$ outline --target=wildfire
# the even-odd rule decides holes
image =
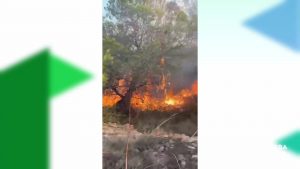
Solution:
[[[133,95],[130,101],[131,106],[136,109],[143,111],[148,110],[156,111],[157,110],[162,111],[166,111],[176,109],[181,107],[185,104],[187,100],[189,100],[195,96],[197,96],[197,81],[194,81],[190,88],[183,89],[175,94],[174,93],[171,87],[171,83],[168,81],[169,75],[165,71],[164,67],[166,62],[164,56],[160,60],[160,65],[162,73],[159,85],[150,85],[153,84],[149,78],[148,81],[148,85],[147,85],[141,89],[134,91]],[[103,107],[112,107],[118,103],[122,98],[112,90],[105,90],[103,98]],[[119,94],[123,95],[127,92],[126,81],[123,79],[118,81],[118,86],[117,90]]]
[[[198,93],[198,83],[196,80],[192,85],[192,91],[194,95],[197,95]]]
[[[136,109],[143,110],[141,111],[149,110],[156,111],[154,110],[165,111],[175,109],[182,107],[185,103],[187,99],[197,95],[197,81],[195,81],[190,88],[187,88],[180,91],[175,94],[172,90],[170,90],[166,93],[164,93],[166,89],[163,90],[163,95],[162,96],[158,96],[152,93],[154,92],[149,89],[156,90],[161,90],[161,86],[157,86],[155,89],[155,86],[148,87],[147,86],[146,91],[141,91],[139,90],[134,92],[131,102],[132,107]],[[106,107],[113,107],[121,98],[112,91],[110,90],[106,90],[104,91],[103,102],[103,106]]]
[[[103,96],[103,106],[106,107],[113,107],[121,98],[119,96],[115,95],[115,93],[113,91],[109,90],[105,90]]]
[[[176,100],[172,99],[167,99],[169,100],[165,100],[165,103],[169,105],[175,105],[176,104]]]

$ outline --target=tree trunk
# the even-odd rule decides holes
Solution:
[[[132,90],[128,90],[124,96],[125,97],[122,97],[120,101],[117,102],[116,106],[116,110],[119,112],[129,115],[130,111],[131,104],[131,100],[133,93],[133,91]]]
[[[138,116],[137,112],[133,109],[131,105],[131,101],[133,96],[134,91],[137,89],[136,84],[132,82],[130,85],[129,89],[128,90],[124,96],[120,98],[122,99],[121,100],[117,102],[116,106],[116,110],[119,112],[123,113],[129,116],[129,114],[131,118],[134,118]]]

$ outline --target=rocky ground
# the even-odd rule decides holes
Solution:
[[[168,133],[158,128],[150,133],[141,133],[134,129],[133,126],[110,123],[105,123],[103,127],[103,169],[125,169],[125,159],[127,142],[129,143],[128,154],[128,169],[197,169],[197,137],[194,135],[190,137],[184,134]]]

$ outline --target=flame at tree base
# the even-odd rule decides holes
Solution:
[[[192,98],[195,98],[197,95],[197,81],[195,81],[191,87],[192,88],[184,89],[175,94],[174,95],[172,90],[171,90],[166,94],[162,96],[159,96],[155,94],[152,93],[156,93],[150,90],[142,91],[144,90],[139,90],[134,92],[132,97],[131,100],[131,106],[135,109],[137,109],[143,111],[168,111],[172,110],[179,109],[188,103],[186,102]],[[103,106],[106,107],[111,107],[116,106],[117,102],[121,100],[121,97],[117,95],[111,90],[106,90],[104,91],[103,102]]]
[[[177,105],[176,100],[172,99],[168,99],[164,101],[166,102],[165,103],[169,105],[176,105],[176,103]]]

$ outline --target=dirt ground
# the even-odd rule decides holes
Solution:
[[[149,133],[142,133],[135,130],[133,126],[110,123],[105,123],[103,127],[103,169],[125,169],[125,159],[127,142],[129,143],[128,152],[128,169],[197,169],[197,136],[188,136],[184,134],[169,133],[163,130],[158,129]]]

